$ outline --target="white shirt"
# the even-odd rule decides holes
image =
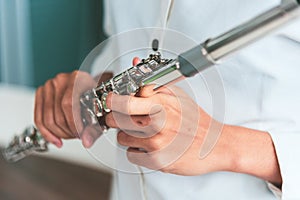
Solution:
[[[300,199],[299,183],[300,177],[300,119],[299,110],[300,95],[298,88],[300,84],[300,63],[299,59],[300,51],[300,21],[297,20],[274,34],[239,52],[214,68],[187,80],[192,86],[192,93],[196,94],[195,99],[200,105],[210,113],[212,112],[209,95],[203,79],[211,77],[217,71],[221,78],[220,80],[225,93],[224,100],[225,110],[224,123],[242,126],[259,130],[267,131],[271,134],[275,147],[283,180],[282,193],[282,199],[293,200]],[[216,36],[270,8],[279,4],[281,0],[269,0],[265,1],[257,0],[246,1],[234,0],[146,0],[106,0],[105,5],[105,30],[109,35],[113,35],[138,28],[149,27],[159,27],[179,31],[198,43],[202,42],[211,37]],[[159,172],[145,173],[142,178],[139,174],[122,173],[116,172],[113,194],[113,198],[123,200],[141,199],[145,198],[158,200],[163,199],[206,199],[271,200],[277,199],[265,181],[248,175],[228,172],[218,172],[200,176],[188,177],[180,176]],[[142,45],[151,44],[152,39],[166,40],[166,36],[160,32],[150,30],[151,34],[145,34],[146,42]],[[108,44],[105,54],[101,59],[113,58],[117,50]],[[128,53],[127,58],[121,59],[125,67],[136,53]],[[121,49],[129,45],[123,41],[118,41],[115,47]],[[123,157],[117,164],[121,166],[127,159]],[[125,163],[126,167],[130,168],[134,171],[135,167]],[[168,46],[161,42],[161,48]],[[211,88],[220,86],[216,83]],[[175,46],[178,41],[174,41]]]

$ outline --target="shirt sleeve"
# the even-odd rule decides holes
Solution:
[[[300,167],[300,147],[299,143],[300,139],[300,131],[292,131],[288,132],[280,131],[271,131],[271,134],[276,151],[280,169],[283,182],[282,187],[282,192],[277,188],[273,185],[269,184],[268,185],[271,190],[275,195],[283,200],[293,200],[300,199],[300,193],[299,189],[300,183],[300,175],[299,171]]]
[[[279,121],[274,126],[267,128],[272,138],[275,148],[283,182],[281,190],[270,184],[268,184],[270,189],[279,197],[283,200],[293,200],[300,199],[300,153],[300,113],[299,115],[300,107],[300,95],[297,88],[299,87],[299,78],[293,74],[299,74],[300,60],[299,61],[300,45],[300,28],[299,30],[300,20],[297,20],[278,32],[278,37],[282,42],[285,41],[285,43],[281,43],[284,50],[281,54],[278,54],[278,58],[274,58],[274,60],[278,60],[282,67],[289,67],[287,79],[283,79],[282,84],[284,86],[273,93],[277,95],[272,96],[273,101],[278,103],[273,104],[274,112],[273,118],[282,119]],[[279,88],[279,86],[275,84],[275,87]]]
[[[115,59],[118,55],[118,51],[117,53],[118,46],[117,41],[113,38],[109,38],[100,44],[90,53],[89,58],[90,59],[89,63],[91,63],[91,74],[95,76],[96,76],[104,72],[113,72],[111,73],[116,74],[120,73],[120,65],[118,61],[117,63]]]
[[[282,193],[281,189],[280,189],[271,183],[267,182],[267,185],[268,187],[272,192],[278,200],[280,200],[282,197]]]

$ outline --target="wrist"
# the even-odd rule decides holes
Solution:
[[[227,147],[230,154],[228,160],[227,167],[228,171],[247,174],[255,176],[278,185],[282,182],[280,171],[276,154],[272,139],[270,135],[266,132],[235,126],[226,125],[223,129],[222,135],[226,138],[228,144]]]
[[[231,129],[233,128],[229,125],[223,124],[219,124],[214,126],[219,127],[216,131],[221,131],[221,133],[215,145],[203,145],[202,143],[202,147],[200,157],[205,159],[208,160],[213,160],[214,164],[212,169],[210,170],[215,171],[228,171],[237,172],[238,164],[239,166],[239,161],[237,153],[239,152],[235,149],[237,149],[235,145],[233,132]],[[215,134],[214,132],[210,133],[206,130],[206,134]],[[211,151],[209,150],[212,146],[213,147]],[[208,136],[207,135],[205,141],[206,140]]]
[[[218,159],[222,160],[221,165],[221,170],[223,171],[238,172],[240,167],[240,160],[241,156],[238,150],[237,144],[236,146],[237,140],[235,133],[234,135],[233,127],[229,125],[224,124],[223,126],[221,135],[217,144],[216,147],[220,153],[220,158]]]

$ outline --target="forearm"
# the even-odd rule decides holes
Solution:
[[[235,126],[230,126],[226,125],[223,130],[223,135],[230,144],[231,152],[233,157],[231,160],[233,161],[230,166],[231,170],[235,172],[249,174],[260,178],[280,186],[282,184],[282,180],[276,153],[271,136],[266,132],[259,131],[241,127]]]

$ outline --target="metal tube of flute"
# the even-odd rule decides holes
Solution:
[[[181,54],[178,58],[180,65],[180,71],[185,77],[189,77],[194,75],[204,70],[209,67],[214,65],[217,61],[226,56],[235,52],[259,39],[278,28],[285,24],[292,19],[300,15],[299,8],[300,0],[285,0],[278,6],[233,29],[217,37],[210,39],[203,43],[188,51]]]

